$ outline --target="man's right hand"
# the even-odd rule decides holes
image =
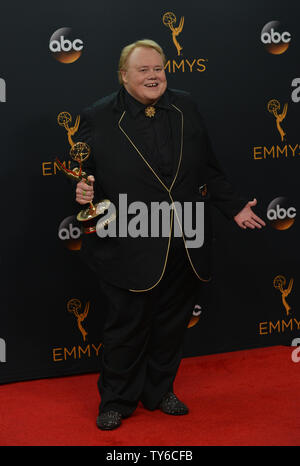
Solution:
[[[94,190],[93,185],[95,181],[95,180],[94,176],[90,175],[89,177],[88,175],[88,180],[90,183],[90,185],[88,184],[83,180],[77,183],[76,192],[76,200],[79,204],[83,205],[88,203],[92,201],[94,196]]]

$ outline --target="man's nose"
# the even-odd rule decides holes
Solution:
[[[156,77],[157,73],[155,69],[151,69],[150,68],[149,73],[147,77],[149,79],[156,79],[157,75]]]

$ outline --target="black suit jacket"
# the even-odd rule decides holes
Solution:
[[[108,199],[118,208],[120,194],[127,194],[127,204],[141,200],[149,209],[149,221],[151,202],[166,202],[172,205],[189,201],[195,210],[196,202],[204,201],[204,245],[199,248],[185,248],[188,260],[199,280],[210,281],[210,263],[212,232],[209,205],[212,201],[229,219],[237,214],[245,204],[245,200],[239,199],[234,193],[213,153],[209,139],[196,104],[186,92],[168,89],[167,92],[172,106],[171,121],[174,149],[174,163],[172,183],[167,187],[144,150],[143,142],[135,131],[125,106],[121,90],[99,100],[82,112],[80,127],[75,141],[86,141],[91,147],[91,155],[84,167],[85,171],[95,176],[95,200]],[[81,253],[83,257],[99,276],[117,286],[135,291],[147,291],[157,285],[163,276],[172,239],[175,222],[182,218],[174,208],[170,214],[170,226],[168,236],[150,237],[112,237],[100,238],[95,234],[84,235]],[[199,187],[204,185],[208,188],[204,197],[199,191]],[[182,240],[186,246],[186,239],[183,231]],[[117,211],[116,227],[120,215]],[[128,215],[128,223],[133,216]]]

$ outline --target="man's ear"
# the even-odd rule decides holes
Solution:
[[[123,83],[127,84],[127,71],[125,70],[120,70],[121,75],[122,77]]]

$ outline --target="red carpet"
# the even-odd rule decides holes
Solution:
[[[103,432],[96,428],[95,421],[99,401],[96,383],[98,375],[94,374],[16,383],[0,386],[0,446],[7,446],[61,446],[101,445],[112,446],[192,446],[196,445],[241,446],[253,445],[278,446],[289,446],[300,445],[300,363],[294,363],[291,359],[292,347],[273,347],[183,359],[176,381],[175,389],[178,396],[190,406],[190,414],[182,417],[172,417],[158,411],[150,412],[139,406],[132,417],[125,420],[118,430]]]

